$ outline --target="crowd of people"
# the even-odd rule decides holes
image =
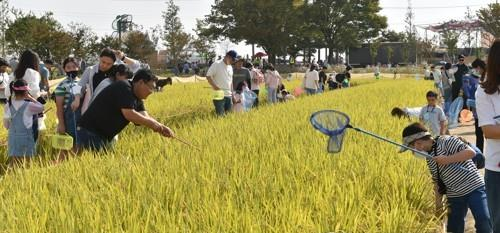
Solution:
[[[500,156],[500,40],[495,40],[489,52],[487,62],[477,59],[473,61],[470,68],[464,64],[464,56],[459,56],[459,63],[454,66],[448,62],[442,67],[431,66],[432,70],[429,74],[434,79],[436,91],[429,91],[426,96],[428,104],[419,108],[394,108],[391,113],[395,116],[403,116],[409,119],[418,118],[420,122],[411,124],[403,130],[403,144],[417,150],[426,152],[433,158],[426,161],[432,175],[432,179],[435,185],[436,207],[442,208],[442,195],[447,195],[448,211],[447,232],[464,232],[465,218],[469,208],[474,216],[476,232],[500,232]],[[446,127],[447,120],[452,113],[452,102],[463,102],[465,107],[472,111],[475,124],[476,144],[474,145],[459,137],[449,136],[449,132]],[[485,170],[484,179],[479,170],[484,166]],[[479,165],[479,160],[484,160],[484,165]],[[444,109],[440,107],[440,95]]]
[[[286,89],[283,81],[284,79],[271,63],[264,62],[262,67],[257,65],[257,66],[238,55],[236,51],[232,50],[226,53],[224,58],[211,64],[206,75],[209,83],[214,92],[213,104],[217,115],[223,116],[232,111],[239,112],[244,110],[239,106],[232,106],[237,104],[241,104],[241,99],[242,93],[249,93],[246,98],[250,98],[254,100],[253,107],[257,107],[259,103],[258,97],[262,86],[264,85],[267,92],[267,102],[271,104],[277,103],[281,101],[285,102],[294,99],[305,91],[307,95],[313,95],[325,91],[326,87],[330,90],[349,87],[351,77],[350,73],[351,67],[347,66],[345,71],[339,74],[333,73],[327,76],[327,67],[323,66],[321,70],[317,64],[312,63],[303,78],[302,87],[292,92]]]
[[[155,89],[157,77],[153,75],[149,69],[142,69],[139,61],[127,57],[122,51],[105,49],[100,54],[99,63],[86,69],[78,80],[80,64],[75,58],[68,57],[61,63],[66,76],[57,86],[54,91],[56,105],[57,129],[58,134],[68,134],[73,140],[73,152],[78,153],[83,150],[101,151],[110,148],[117,139],[117,135],[131,122],[137,125],[145,126],[166,137],[173,137],[174,133],[170,128],[160,123],[147,113],[143,102]],[[43,66],[41,69],[38,55],[31,50],[26,50],[22,54],[18,63],[11,75],[7,74],[7,70],[10,65],[5,60],[0,59],[1,84],[2,102],[6,103],[3,122],[8,131],[8,154],[11,166],[30,160],[35,156],[35,150],[39,129],[39,122],[43,122],[44,108],[48,94],[40,86],[49,84],[42,81]],[[58,161],[65,160],[70,153],[66,151],[59,155]]]

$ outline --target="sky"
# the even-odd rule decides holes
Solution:
[[[165,0],[52,0],[9,0],[10,6],[26,11],[31,11],[37,15],[50,11],[54,13],[54,17],[65,26],[72,22],[78,22],[83,23],[91,27],[99,36],[112,34],[111,24],[117,15],[126,14],[131,14],[135,23],[141,25],[146,29],[162,24],[162,13],[166,8]],[[412,5],[414,9],[416,24],[422,26],[430,24],[434,24],[453,19],[459,20],[464,19],[464,15],[468,5],[473,12],[496,0],[413,0]],[[214,0],[173,0],[180,8],[179,15],[186,31],[191,33],[196,24],[196,19],[200,19],[209,13]],[[403,31],[405,26],[404,21],[405,15],[407,10],[408,2],[404,0],[380,0],[380,4],[383,9],[380,13],[388,18],[388,24],[390,30]],[[215,51],[219,54],[223,52],[223,47],[228,47],[231,49],[236,49],[240,54],[245,55],[251,53],[250,46],[230,44],[223,45]],[[423,30],[419,30],[422,37],[424,33]]]

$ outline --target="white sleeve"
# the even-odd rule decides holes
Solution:
[[[90,73],[93,73],[93,67],[88,67],[84,72],[79,82],[78,83],[79,89],[77,88],[74,89],[75,92],[73,93],[76,95],[81,95],[84,91],[83,87],[84,89],[86,86],[86,84],[90,83],[90,77],[92,74]]]
[[[7,78],[7,82],[5,88],[4,93],[7,99],[8,98],[11,96],[10,89],[10,83],[11,83],[13,79],[13,75],[10,75],[8,79]]]
[[[141,63],[137,60],[127,57],[128,59],[132,61],[132,64],[127,64],[125,63],[132,72],[135,73],[141,68]]]
[[[488,125],[496,125],[494,118],[496,115],[494,111],[494,104],[489,97],[490,96],[485,93],[483,88],[478,88],[476,92],[476,109],[479,120],[479,127],[485,126]]]
[[[25,79],[27,82],[30,89],[29,93],[36,99],[36,98],[40,97],[41,93],[40,92],[40,84],[41,78],[40,73],[34,70],[31,70],[29,69],[25,71],[30,73],[27,74],[29,75],[25,75]]]
[[[208,70],[206,75],[208,78],[208,76],[212,78],[215,76],[217,71],[216,66],[219,63],[213,63]]]

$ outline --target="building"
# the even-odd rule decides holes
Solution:
[[[386,64],[407,64],[403,56],[403,50],[404,42],[382,42],[378,50],[378,53],[375,59],[375,63]],[[350,48],[349,50],[348,61],[350,65],[357,67],[364,67],[368,65],[372,65],[372,58],[370,52],[370,43],[364,43],[358,48]],[[415,48],[409,48],[409,54],[408,61],[410,64],[414,64],[416,60],[415,52]],[[390,50],[392,50],[392,54],[390,60],[388,55]]]

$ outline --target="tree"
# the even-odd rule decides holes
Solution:
[[[213,42],[209,37],[204,35],[202,32],[207,27],[203,20],[197,20],[197,24],[195,29],[194,30],[194,31],[197,36],[192,42],[192,46],[195,50],[204,60],[207,63],[209,59],[215,57],[215,52],[213,46],[212,47]]]
[[[99,51],[99,52],[105,48],[117,49],[121,47],[121,44],[118,38],[113,36],[108,35],[104,35],[100,40],[98,44],[97,42],[96,48],[97,46],[97,51]]]
[[[79,23],[69,23],[69,33],[73,40],[72,46],[73,50],[73,54],[77,57],[87,60],[92,58],[96,56],[99,51],[97,46],[98,36],[93,32],[91,28],[83,24]]]
[[[9,4],[8,0],[2,0],[0,3],[0,35],[1,41],[2,57],[6,57],[6,49],[7,45],[5,40],[5,36],[6,26],[10,24],[9,11]]]
[[[170,63],[177,64],[179,61],[188,57],[187,51],[186,50],[191,40],[191,35],[183,31],[183,27],[178,15],[179,7],[175,5],[173,0],[167,1],[167,10],[163,12],[164,26],[163,36],[164,44],[167,48],[167,53]]]
[[[405,22],[406,26],[405,27],[405,36],[403,48],[402,49],[404,62],[408,64],[410,63],[410,55],[412,50],[414,50],[416,55],[417,37],[416,30],[416,26],[414,23],[415,19],[415,15],[413,11],[411,0],[408,0],[408,6],[407,11],[404,22]]]
[[[378,39],[376,39],[372,41],[369,46],[371,59],[372,59],[372,65],[376,65],[376,56],[377,58],[379,47],[380,49],[381,41]]]
[[[330,51],[327,62],[332,63],[333,59],[333,50],[340,52],[346,51],[346,48],[358,46],[365,40],[379,36],[381,30],[387,27],[387,18],[378,14],[381,9],[379,5],[379,1],[363,0],[316,0],[314,4],[306,17],[311,20],[311,24],[320,32],[326,44]]]
[[[402,42],[404,41],[406,36],[405,33],[401,32],[397,32],[392,30],[383,30],[381,33],[381,40],[384,42]]]
[[[150,56],[156,53],[154,42],[150,38],[148,33],[144,33],[140,31],[132,31],[126,33],[123,43],[125,47],[123,52],[124,52],[129,56],[133,58],[138,60],[145,61],[149,60]]]
[[[445,44],[447,48],[447,53],[450,60],[453,61],[458,49],[457,45],[461,34],[461,32],[456,30],[450,29],[451,28],[445,25],[447,24],[455,22],[453,21],[454,20],[443,23],[443,30],[440,34],[442,39],[443,44]]]
[[[42,59],[52,58],[52,59],[60,61],[69,55],[72,47],[72,38],[70,34],[66,32],[60,24],[53,18],[52,13],[47,13],[39,18],[31,14],[26,15],[16,18],[12,23],[8,25],[5,35],[9,50],[14,53],[19,54],[23,52],[26,48],[30,48],[39,54]]]
[[[466,28],[464,28],[463,32],[465,35],[465,40],[463,40],[463,45],[469,50],[467,51],[469,56],[472,54],[472,47],[474,39],[476,39],[474,36],[475,28],[473,27],[469,24],[468,23]],[[472,22],[476,21],[476,18],[474,14],[472,14],[471,10],[468,6],[467,9],[465,13],[465,20],[469,22]]]
[[[203,32],[203,34],[210,37],[215,40],[220,39],[227,38],[236,43],[244,41],[248,44],[256,44],[263,48],[268,55],[270,63],[274,63],[276,56],[282,56],[287,54],[287,48],[291,45],[293,35],[296,35],[297,30],[304,21],[300,14],[304,6],[299,4],[294,4],[294,1],[286,0],[275,0],[271,1],[255,0],[241,0],[225,1],[217,0],[212,6],[211,13],[205,17],[205,23],[209,26]]]
[[[418,40],[418,54],[419,60],[427,62],[430,62],[436,49],[435,42],[434,44],[433,40],[428,39],[424,39],[422,40]]]
[[[491,3],[485,8],[480,9],[477,13],[477,15],[481,24],[483,29],[487,32],[493,35],[494,37],[499,38],[500,36],[500,3]]]

